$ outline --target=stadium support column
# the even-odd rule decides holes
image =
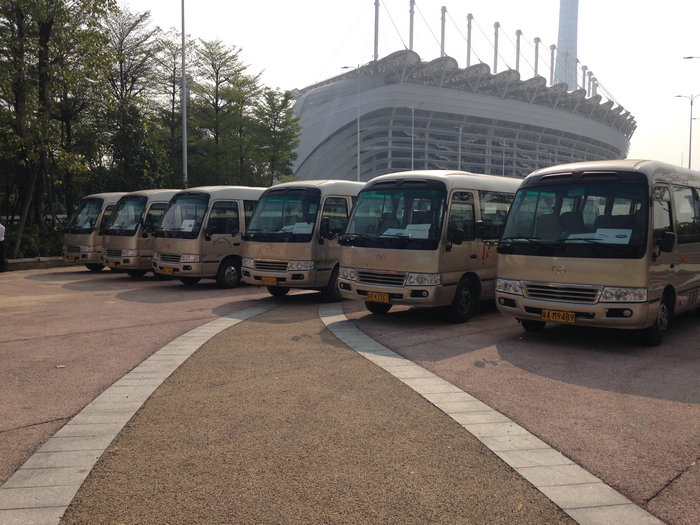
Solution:
[[[497,74],[498,52],[498,41],[499,29],[500,25],[499,22],[495,22],[494,25],[494,61],[493,74]]]
[[[470,67],[471,63],[471,44],[472,22],[473,16],[470,12],[467,16],[467,56],[466,67]]]
[[[378,44],[379,22],[379,0],[375,0],[375,23],[374,46],[374,61],[376,62],[378,59]]]

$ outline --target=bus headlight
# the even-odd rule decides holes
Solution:
[[[121,252],[121,256],[124,257],[137,257],[138,255],[138,250],[136,249],[123,249]]]
[[[518,295],[523,295],[521,283],[519,280],[513,280],[497,278],[496,283],[496,290],[501,292]]]
[[[180,262],[183,263],[199,263],[200,261],[200,255],[198,254],[181,254],[180,257]]]
[[[406,284],[414,286],[416,285],[425,286],[435,286],[440,284],[440,274],[416,273],[408,273],[406,279]]]
[[[160,254],[158,251],[154,251],[152,256],[152,260],[156,262],[158,262],[160,259]]]
[[[605,287],[601,295],[599,302],[643,302],[647,301],[647,289],[642,288]]]
[[[347,267],[340,267],[339,270],[339,277],[349,280],[356,281],[357,279],[357,273],[355,269]]]
[[[250,268],[254,268],[254,259],[252,258],[245,257],[243,258],[242,259],[242,267]]]
[[[313,261],[309,260],[302,260],[298,261],[288,261],[288,271],[304,271],[313,269]]]

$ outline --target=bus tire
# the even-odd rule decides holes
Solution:
[[[342,300],[343,298],[338,287],[338,277],[339,269],[336,265],[332,272],[328,283],[325,288],[321,292],[322,296],[325,301],[336,302]]]
[[[267,286],[267,289],[270,294],[275,297],[282,297],[288,294],[288,293],[290,289],[286,287],[274,286]]]
[[[181,277],[180,280],[184,285],[189,286],[195,286],[200,280],[200,278],[196,277]]]
[[[448,317],[451,322],[456,323],[462,323],[467,321],[475,311],[475,307],[477,300],[471,282],[468,278],[462,278],[457,288],[452,302],[448,308]]]
[[[381,303],[366,301],[365,303],[366,309],[372,313],[372,314],[381,315],[388,313],[392,306],[390,303]]]
[[[666,293],[664,293],[660,302],[655,322],[649,327],[642,331],[642,337],[645,343],[649,346],[657,346],[661,343],[663,336],[668,330],[670,326],[672,314],[672,311],[668,297]]]
[[[84,265],[92,272],[98,272],[102,270],[104,266],[103,264],[99,263],[89,263]]]
[[[233,258],[227,258],[221,263],[216,276],[216,283],[221,288],[235,288],[241,283],[241,267],[240,260]]]
[[[531,320],[525,319],[519,319],[520,323],[525,331],[533,333],[542,331],[546,325],[544,321]]]
[[[127,270],[126,272],[130,277],[137,278],[143,277],[147,272],[147,270]]]

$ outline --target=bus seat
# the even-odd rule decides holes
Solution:
[[[633,217],[629,215],[601,215],[596,218],[594,222],[594,229],[631,229],[633,226]]]
[[[386,231],[387,229],[400,228],[400,224],[393,212],[383,212],[382,215],[380,224],[378,230],[380,234]]]
[[[561,228],[557,217],[552,214],[545,214],[538,217],[536,221],[536,230],[535,232],[536,236],[542,239],[558,239],[561,232]]]
[[[580,212],[569,211],[561,214],[559,220],[562,230],[571,233],[581,233],[585,232],[585,228],[583,218]]]

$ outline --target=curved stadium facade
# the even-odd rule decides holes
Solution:
[[[294,169],[298,179],[341,179],[365,181],[382,174],[412,169],[459,169],[471,172],[520,177],[542,167],[568,162],[626,158],[636,123],[630,114],[612,101],[603,102],[600,95],[589,96],[584,88],[568,92],[566,84],[546,85],[546,78],[539,76],[523,81],[515,69],[492,74],[488,65],[481,63],[460,70],[455,59],[445,56],[426,63],[413,51],[404,50],[296,92],[295,112],[303,126]]]

